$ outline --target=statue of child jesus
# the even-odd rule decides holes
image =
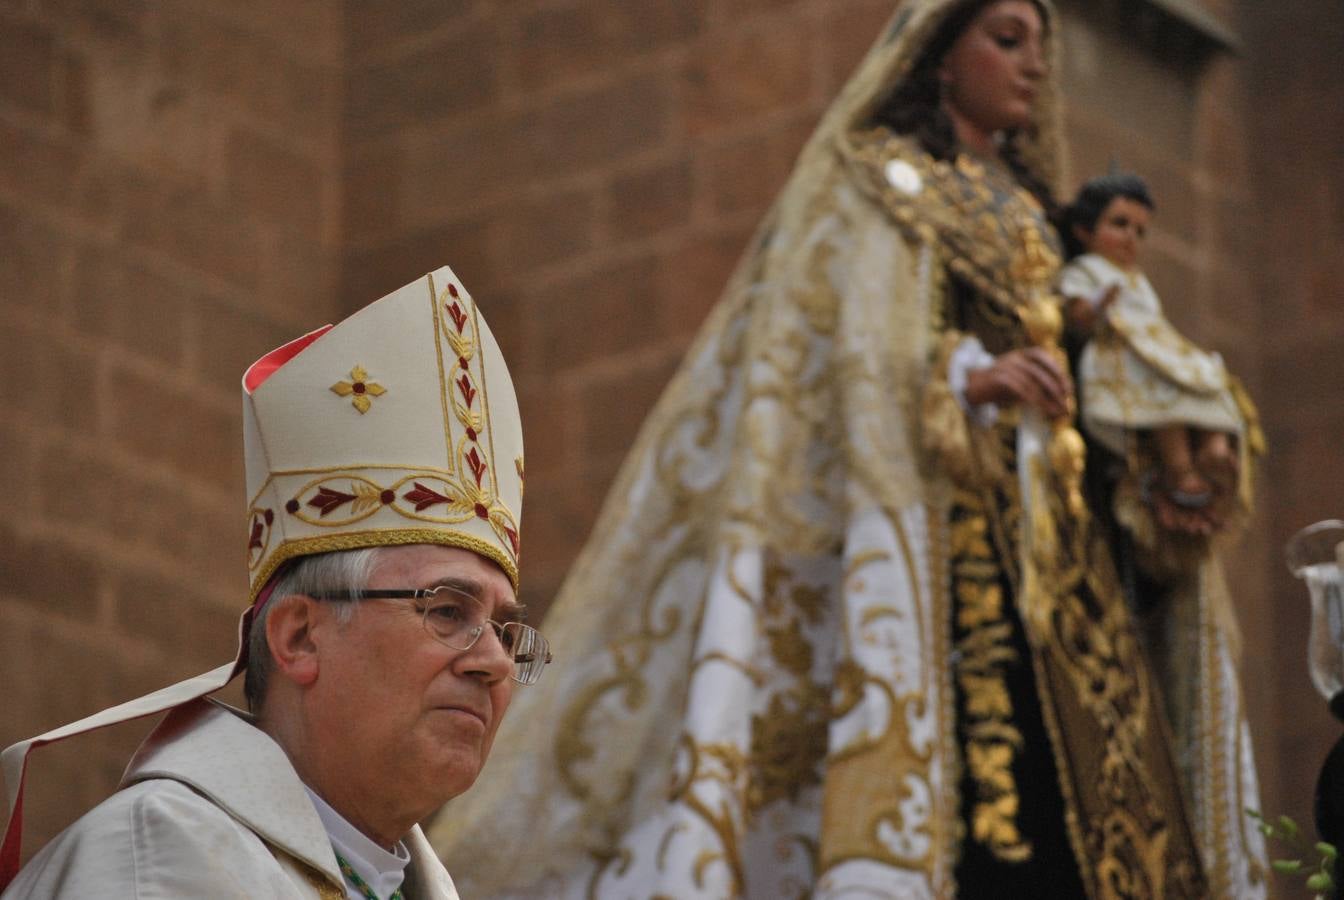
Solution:
[[[1225,525],[1227,504],[1220,502],[1239,472],[1238,444],[1246,424],[1238,389],[1218,353],[1202,350],[1183,337],[1165,318],[1159,298],[1137,264],[1154,205],[1145,182],[1133,174],[1112,174],[1087,181],[1065,213],[1065,240],[1070,257],[1058,280],[1067,324],[1074,335],[1087,341],[1077,366],[1083,429],[1107,448],[1131,461],[1140,455],[1155,456],[1158,464],[1147,491],[1157,522],[1166,530],[1207,536]]]

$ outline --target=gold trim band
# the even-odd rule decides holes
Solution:
[[[282,563],[297,557],[327,552],[375,547],[421,544],[448,546],[471,551],[498,564],[509,579],[515,591],[521,587],[517,565],[496,545],[483,539],[447,529],[414,528],[410,529],[392,529],[324,535],[287,540],[279,545],[253,579],[249,589],[248,604],[254,603],[259,592]]]

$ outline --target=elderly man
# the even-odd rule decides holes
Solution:
[[[516,683],[534,683],[550,658],[545,640],[522,621],[516,597],[523,463],[516,399],[497,345],[469,296],[446,267],[384,298],[334,328],[321,329],[275,350],[248,369],[243,382],[248,497],[246,542],[252,604],[242,617],[239,656],[229,665],[7,749],[3,758],[11,811],[0,861],[3,897],[457,897],[452,882],[415,823],[476,780]],[[31,749],[96,727],[169,710],[131,761],[120,790],[52,841],[16,876],[21,831],[23,772]],[[204,697],[243,671],[250,715]]]

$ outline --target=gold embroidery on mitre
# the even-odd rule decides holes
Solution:
[[[350,381],[339,381],[329,387],[332,392],[343,397],[350,396],[353,407],[361,414],[366,413],[372,405],[371,397],[381,396],[386,392],[386,388],[375,382],[370,381],[367,371],[357,363],[349,372]]]
[[[461,530],[436,527],[376,529],[358,531],[338,531],[334,533],[287,539],[280,542],[255,573],[248,599],[249,603],[253,602],[270,577],[287,561],[297,557],[333,551],[410,544],[435,544],[468,550],[498,564],[517,592],[520,582],[516,562],[496,543]]]
[[[288,514],[309,525],[338,528],[364,520],[386,508],[407,519],[444,524],[457,524],[477,518],[487,521],[516,560],[519,548],[516,519],[498,498],[491,495],[472,479],[423,471],[407,474],[385,486],[364,475],[349,471],[334,473],[309,481],[292,494],[284,507]],[[473,473],[482,472],[483,464],[474,449],[466,455],[467,464]]]
[[[483,431],[491,441],[488,405],[483,385],[484,371],[479,383],[471,364],[478,358],[479,334],[475,316],[464,309],[457,286],[450,282],[442,292],[436,292],[431,279],[430,290],[435,302],[439,331],[455,359],[446,377],[453,416],[464,430],[464,436],[455,442],[453,461],[461,490],[473,500],[472,509],[481,518],[485,519],[516,561],[520,552],[520,534],[517,519],[498,497],[498,482],[492,466],[493,454],[481,441]],[[441,361],[441,379],[444,374]]]

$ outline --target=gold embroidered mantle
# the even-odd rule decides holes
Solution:
[[[1175,768],[1165,742],[1139,647],[1104,548],[1089,537],[1089,519],[1045,448],[1044,422],[1038,424],[1040,452],[1029,457],[1031,415],[1021,422],[1016,462],[1007,463],[1022,479],[1021,513],[994,503],[984,509],[1015,595],[1010,601],[1024,620],[1033,654],[1039,698],[1054,748],[1076,858],[1093,896],[1104,896],[1117,878],[1128,886],[1122,897],[1204,896],[1205,887],[1183,807]],[[870,186],[897,223],[916,221],[923,227],[904,229],[929,238],[949,257],[948,270],[971,285],[974,302],[945,310],[941,330],[964,328],[986,341],[1007,341],[1000,349],[1027,345],[1030,328],[1005,326],[1000,317],[1036,309],[1058,263],[1040,207],[1001,170],[959,158],[954,165],[923,160],[911,142],[878,133],[857,141],[853,158],[860,183]],[[1015,816],[1020,796],[1007,771],[1020,743],[997,669],[984,662],[968,670],[980,638],[993,632],[982,627],[959,644],[958,679],[978,722],[964,751],[978,791],[993,801],[977,805],[968,840],[987,842],[1000,860],[1019,861],[1030,856],[1031,848],[1016,837]],[[1006,645],[985,645],[981,652],[1013,653]],[[959,594],[958,620],[971,608]],[[993,274],[997,268],[1015,273],[1011,282]],[[958,592],[976,583],[959,577]],[[988,463],[993,456],[982,449],[974,455]],[[917,179],[904,179],[902,167],[917,173]],[[963,554],[955,553],[954,566],[965,565]],[[987,704],[1001,715],[983,716]],[[973,737],[988,730],[991,741]]]

